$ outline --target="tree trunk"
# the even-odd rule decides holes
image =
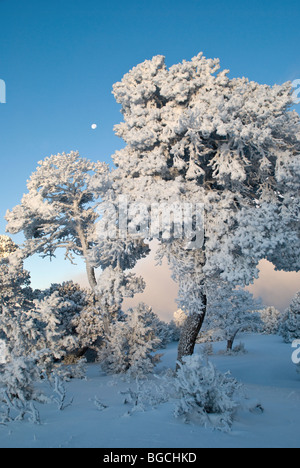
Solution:
[[[178,349],[178,361],[181,362],[183,357],[193,355],[197,337],[198,337],[200,331],[206,314],[207,300],[206,296],[203,294],[203,310],[198,313],[194,313],[188,316],[183,327],[180,338]]]
[[[234,342],[239,330],[238,329],[228,341],[227,339],[227,351],[232,351]]]
[[[227,341],[227,351],[232,351],[234,340],[235,339],[231,339]]]
[[[92,289],[95,289],[97,285],[97,283],[95,275],[95,271],[93,267],[92,268],[86,259],[85,258],[86,266],[86,270],[89,283]]]
[[[85,235],[84,230],[80,222],[77,225],[77,233],[81,244],[83,256],[85,260],[86,266],[86,270],[89,283],[92,289],[96,289],[97,283],[95,275],[95,270],[90,264],[88,258],[89,249],[88,246],[88,242]]]

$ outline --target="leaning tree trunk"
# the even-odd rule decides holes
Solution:
[[[233,345],[236,337],[238,333],[238,329],[233,335],[232,337],[227,340],[227,352],[229,352],[233,350]]]
[[[81,244],[82,252],[83,256],[85,260],[87,277],[91,288],[95,289],[97,285],[97,283],[95,275],[95,270],[90,264],[88,256],[89,252],[88,241],[87,241],[83,227],[80,222],[78,222],[76,228],[77,226],[77,233]]]
[[[95,276],[95,272],[94,268],[90,265],[87,259],[85,259],[86,266],[86,270],[89,283],[92,289],[95,289],[97,285],[96,277]]]
[[[182,362],[183,357],[193,355],[197,337],[198,337],[200,331],[206,314],[207,300],[206,295],[203,295],[203,306],[202,310],[196,313],[196,312],[188,316],[184,324],[182,332],[180,337],[178,349],[178,361]]]
[[[234,339],[229,339],[231,340],[227,340],[227,352],[230,351],[232,351],[233,347]]]

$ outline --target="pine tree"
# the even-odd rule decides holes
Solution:
[[[27,183],[28,193],[24,195],[21,204],[6,213],[7,231],[13,234],[23,232],[26,240],[24,251],[28,255],[38,253],[44,256],[53,257],[57,248],[63,248],[65,252],[65,257],[73,262],[74,254],[84,258],[89,282],[93,289],[96,285],[95,273],[90,261],[91,248],[95,241],[95,222],[98,217],[96,209],[96,203],[104,192],[110,188],[108,166],[102,162],[95,163],[83,158],[76,152],[70,152],[51,156],[40,162],[38,167]]]
[[[136,377],[141,377],[153,371],[155,365],[159,359],[159,355],[152,355],[160,344],[160,340],[155,334],[154,329],[150,326],[146,325],[149,308],[143,304],[139,304],[136,308],[130,309],[124,317],[122,321],[117,321],[110,326],[110,334],[106,336],[106,341],[105,346],[99,351],[99,359],[104,370],[108,373],[126,373],[131,376]]]
[[[281,323],[283,316],[283,314],[273,306],[269,306],[264,309],[259,311],[263,325],[263,332],[267,334],[277,334],[279,331]]]
[[[192,356],[187,356],[183,358],[183,362],[179,362],[179,366],[175,382],[175,386],[177,391],[178,401],[175,408],[175,416],[182,418],[187,422],[196,422],[206,427],[210,427],[224,431],[229,431],[232,425],[234,416],[239,404],[241,390],[241,386],[229,373],[223,374],[215,368],[211,362],[207,362],[203,356],[196,354]]]
[[[11,304],[19,304],[20,307],[25,301],[26,303],[30,284],[30,273],[24,269],[23,258],[23,253],[11,239],[7,236],[0,236],[0,314],[3,307],[7,307]]]
[[[24,269],[23,258],[23,253],[13,242],[8,240],[7,236],[2,236],[2,241],[5,237],[4,248],[1,253],[0,262],[0,337],[5,343],[5,347],[8,360],[11,355],[18,356],[27,355],[35,339],[35,328],[33,325],[33,319],[30,312],[33,307],[33,303],[28,297],[28,290],[30,286],[30,274]]]
[[[2,422],[17,421],[23,420],[27,417],[34,423],[38,424],[40,421],[39,414],[34,405],[34,401],[43,401],[42,395],[34,389],[34,383],[39,377],[39,370],[36,359],[30,356],[26,357],[17,356],[4,364],[1,370],[0,381],[0,403],[2,403],[3,413],[0,415]]]
[[[4,411],[1,416],[3,421],[20,420],[27,416],[34,422],[39,423],[39,416],[33,402],[40,397],[34,389],[34,382],[39,376],[39,369],[37,365],[38,358],[36,348],[40,338],[39,325],[35,319],[33,311],[34,305],[32,301],[28,299],[28,289],[30,285],[30,277],[28,272],[24,270],[23,261],[23,252],[6,236],[1,236],[0,265],[0,334],[2,350],[0,380],[0,402]]]
[[[227,70],[220,71],[219,61],[207,59],[201,53],[191,60],[166,68],[164,56],[157,56],[135,67],[113,86],[115,98],[122,107],[124,121],[114,128],[127,145],[112,157],[117,168],[113,173],[115,191],[127,197],[129,204],[142,202],[147,208],[137,216],[139,225],[147,225],[147,218],[155,203],[165,203],[169,206],[174,203],[179,207],[185,204],[202,204],[205,227],[204,237],[201,222],[195,231],[191,222],[184,238],[179,239],[170,232],[162,229],[159,237],[161,242],[160,257],[166,256],[173,271],[173,277],[179,286],[178,306],[189,313],[179,343],[178,359],[193,353],[196,339],[203,323],[207,305],[206,290],[212,280],[220,279],[242,287],[250,283],[258,274],[257,265],[262,258],[268,258],[277,268],[299,270],[299,198],[292,196],[299,191],[300,176],[299,153],[299,115],[288,110],[293,104],[291,83],[271,87],[248,81],[244,78],[229,79]],[[192,238],[198,235],[203,247],[191,249]],[[151,238],[151,231],[144,230],[141,238]]]
[[[67,353],[72,351],[77,348],[78,344],[77,339],[65,325],[64,321],[65,311],[72,307],[72,303],[64,300],[57,291],[46,297],[41,300],[34,300],[35,306],[34,315],[37,321],[40,325],[40,336],[38,344],[38,350],[47,350],[53,360],[60,361]]]
[[[143,315],[143,321],[144,325],[151,327],[155,336],[160,339],[158,345],[161,349],[166,347],[170,343],[177,340],[177,328],[174,322],[167,323],[160,319],[158,315],[154,312],[152,308],[144,305],[145,309],[145,313]]]
[[[261,300],[255,300],[251,293],[240,288],[234,289],[227,283],[219,283],[212,286],[209,291],[208,296],[208,307],[203,332],[210,331],[214,339],[226,340],[227,344],[227,351],[232,351],[235,339],[238,333],[244,331],[256,331],[262,329],[262,323],[260,314],[257,311],[261,304]]]
[[[295,340],[300,338],[300,291],[294,297],[289,307],[285,312],[280,329],[280,332],[284,339],[285,343],[290,343]]]

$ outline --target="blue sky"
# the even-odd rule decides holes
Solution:
[[[113,133],[113,126],[121,120],[119,109],[111,93],[112,85],[137,64],[157,54],[165,55],[168,66],[189,59],[202,50],[207,57],[220,57],[222,68],[230,68],[230,76],[244,76],[261,83],[273,84],[300,78],[300,55],[299,0],[276,1],[255,1],[145,0],[0,0],[0,79],[5,80],[7,88],[7,103],[0,105],[0,156],[1,160],[0,187],[0,234],[5,232],[4,212],[18,203],[26,189],[26,181],[35,169],[39,160],[59,152],[77,150],[86,158],[111,162],[110,155],[123,144]],[[31,262],[32,274],[36,285],[42,286],[47,278],[53,279],[57,273],[57,266],[45,265],[45,261]],[[60,268],[60,275],[68,276],[73,267],[64,264]],[[99,124],[97,130],[91,130],[91,123]]]

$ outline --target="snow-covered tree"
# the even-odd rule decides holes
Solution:
[[[207,59],[201,54],[190,60],[167,68],[163,56],[157,56],[135,67],[118,83],[114,85],[114,94],[117,101],[122,106],[123,122],[116,126],[115,131],[127,144],[112,157],[117,168],[113,173],[115,192],[126,196],[129,204],[143,202],[147,209],[138,214],[138,223],[142,226],[155,204],[160,203],[183,205],[203,206],[205,232],[201,234],[203,223],[195,227],[195,216],[181,240],[169,232],[161,230],[159,258],[167,257],[173,271],[173,277],[179,284],[178,306],[188,314],[179,345],[178,359],[193,353],[195,342],[204,319],[207,303],[206,292],[211,281],[220,278],[235,285],[247,286],[258,274],[257,265],[262,258],[269,258],[277,268],[300,270],[299,229],[299,203],[295,200],[289,205],[291,194],[299,192],[300,178],[299,152],[300,148],[300,121],[298,113],[289,110],[293,103],[291,82],[271,87],[248,81],[244,78],[229,79],[227,70],[220,71],[219,61]],[[191,250],[191,242],[196,235],[203,243]],[[152,237],[145,230],[142,237]]]
[[[39,369],[37,365],[37,360],[31,356],[27,357],[18,356],[4,364],[1,370],[0,379],[0,408],[2,405],[2,414],[0,413],[1,422],[19,421],[28,418],[31,422],[36,423],[40,422],[39,414],[34,405],[34,401],[43,401],[44,399],[40,392],[35,389],[34,384],[39,376]]]
[[[0,332],[1,344],[4,349],[1,359],[0,388],[0,405],[2,404],[4,411],[2,415],[4,420],[21,419],[28,417],[38,423],[39,418],[33,402],[40,399],[41,395],[35,391],[35,382],[45,373],[49,376],[52,371],[55,362],[60,362],[65,355],[76,348],[78,340],[73,331],[71,320],[83,304],[78,300],[82,298],[77,289],[69,283],[60,286],[54,285],[47,291],[31,294],[29,273],[25,271],[23,265],[24,251],[15,247],[10,249],[4,248],[5,255],[0,256],[0,292],[1,296],[0,309]],[[11,246],[10,241],[5,244]],[[34,299],[35,295],[39,299]]]
[[[300,291],[294,297],[290,305],[286,311],[285,311],[280,329],[280,333],[283,337],[286,343],[290,343],[295,340],[300,338]]]
[[[159,355],[154,354],[157,349],[160,342],[159,338],[155,334],[154,329],[150,326],[146,325],[149,309],[146,305],[141,303],[137,307],[130,309],[124,317],[122,321],[116,321],[110,328],[110,334],[106,336],[105,345],[99,352],[99,359],[104,370],[108,373],[126,373],[134,377],[141,377],[153,371],[155,365],[159,359]]]
[[[108,316],[101,309],[97,303],[93,304],[90,304],[83,308],[80,313],[73,318],[72,323],[74,327],[79,346],[79,350],[75,354],[78,356],[86,355],[84,354],[89,350],[93,350],[97,351],[101,344],[104,339],[105,333],[105,327],[108,320]]]
[[[264,309],[259,311],[263,325],[262,331],[267,334],[277,334],[279,331],[281,325],[282,317],[283,319],[283,314],[273,306],[269,306]]]
[[[114,268],[111,266],[104,269],[103,273],[100,275],[97,288],[97,293],[101,305],[103,309],[113,313],[119,312],[124,298],[131,298],[137,293],[142,293],[145,287],[145,283],[142,278],[138,277],[132,273],[123,271],[121,268],[117,267]]]
[[[166,347],[170,343],[177,340],[177,328],[174,322],[167,323],[159,318],[159,316],[153,311],[151,307],[145,306],[145,313],[143,317],[143,321],[145,325],[150,327],[153,331],[154,336],[156,336],[159,340],[158,347],[162,349]]]
[[[160,361],[160,355],[154,353],[159,347],[161,341],[156,334],[157,330],[150,325],[147,325],[147,320],[150,312],[149,307],[142,303],[136,307],[128,311],[126,322],[129,331],[128,338],[128,344],[129,354],[128,358],[130,375],[135,377],[140,376],[141,377],[152,372],[155,366]]]
[[[30,277],[28,272],[24,270],[23,261],[23,252],[6,236],[1,236],[0,273],[0,333],[2,353],[1,359],[0,386],[0,405],[3,411],[0,417],[4,422],[17,419],[21,420],[27,416],[34,422],[39,422],[39,417],[33,403],[38,396],[34,388],[34,383],[39,373],[37,365],[37,356],[34,351],[39,339],[38,325],[32,313],[34,306],[32,302],[28,297],[28,292],[30,284]]]
[[[5,343],[5,348],[8,360],[10,360],[10,356],[22,356],[27,355],[35,339],[35,326],[33,326],[33,318],[30,313],[34,303],[28,298],[28,292],[30,284],[30,274],[24,269],[23,260],[23,252],[10,242],[5,242],[6,246],[8,245],[13,248],[5,249],[0,259],[0,337]]]
[[[183,362],[179,362],[179,367],[175,381],[177,393],[178,401],[175,408],[175,416],[182,418],[187,422],[196,422],[204,426],[226,431],[230,430],[236,411],[240,404],[241,392],[241,386],[229,373],[223,374],[215,368],[211,362],[207,362],[206,358],[198,354],[191,356],[187,356],[183,358]]]
[[[114,292],[111,282],[106,281],[107,289],[104,288],[104,278],[100,276],[99,284],[95,290],[83,289],[77,284],[70,281],[59,284],[52,284],[50,288],[41,293],[41,299],[48,300],[50,296],[56,295],[59,300],[59,308],[56,307],[57,319],[59,319],[60,327],[64,332],[64,336],[72,336],[77,345],[75,349],[68,349],[68,360],[72,359],[76,360],[85,355],[89,351],[89,358],[95,357],[105,333],[105,326],[117,318],[120,307],[120,302],[116,306],[117,298],[113,299],[116,293],[121,297],[120,301],[122,301],[122,293],[120,296],[120,282],[116,287]],[[108,306],[108,297],[110,297],[111,302],[114,306]]]
[[[100,308],[103,321],[104,331],[107,336],[110,332],[110,324],[118,321],[123,312],[122,311],[122,305],[124,298],[132,298],[137,293],[142,293],[145,287],[145,283],[141,277],[137,277],[134,273],[124,271],[118,264],[105,267],[99,278],[96,291],[98,307]]]
[[[64,330],[64,335],[73,336],[77,344],[77,349],[72,351],[71,353],[74,359],[83,356],[89,347],[87,344],[92,344],[96,339],[94,330],[92,330],[94,325],[92,318],[93,314],[89,314],[90,308],[95,308],[96,296],[93,290],[87,289],[83,289],[77,284],[72,281],[68,281],[61,284],[52,284],[50,288],[42,292],[39,299],[46,299],[55,294],[59,302],[59,307],[57,310],[57,317],[60,323],[61,330]],[[87,329],[87,315],[89,318],[90,322]],[[99,310],[97,310],[98,318],[101,321]],[[72,359],[70,355],[68,359]]]
[[[92,289],[96,286],[95,273],[90,261],[90,254],[91,248],[95,241],[95,222],[98,217],[96,203],[105,191],[109,189],[109,170],[107,165],[101,162],[95,163],[80,157],[79,152],[70,152],[51,156],[40,162],[38,167],[27,183],[28,193],[23,196],[21,203],[6,213],[7,231],[13,234],[23,232],[26,239],[24,250],[28,256],[37,253],[46,256],[53,257],[57,248],[64,248],[66,258],[73,261],[73,254],[81,256],[85,260],[88,278]]]
[[[53,284],[49,289],[42,292],[39,299],[35,301],[38,312],[45,309],[46,315],[42,314],[46,320],[47,312],[50,314],[45,331],[51,327],[50,317],[52,321],[52,331],[53,335],[50,339],[49,347],[54,347],[62,355],[67,353],[68,359],[82,357],[89,351],[89,356],[95,356],[106,336],[110,334],[110,326],[122,317],[122,304],[124,297],[132,297],[135,293],[143,291],[145,284],[143,280],[132,273],[123,271],[118,267],[106,267],[99,277],[97,287],[93,290],[84,290],[71,281],[60,284]],[[67,339],[66,346],[62,343]]]
[[[61,297],[57,291],[46,297],[44,299],[35,301],[35,308],[34,315],[40,326],[40,336],[38,344],[38,348],[41,350],[46,349],[53,360],[61,360],[66,353],[74,350],[78,345],[76,338],[64,324],[65,311],[72,307],[72,304]]]
[[[261,305],[261,301],[255,299],[251,293],[241,288],[234,289],[227,283],[216,284],[209,290],[208,297],[208,304],[206,317],[203,329],[204,333],[208,331],[212,333],[213,339],[227,340],[227,351],[232,351],[235,338],[240,331],[256,331],[261,329],[262,325],[260,314],[256,311]]]
[[[18,304],[20,305],[27,301],[30,284],[30,273],[24,269],[23,258],[23,254],[19,248],[6,236],[2,236],[2,248],[3,248],[0,254],[0,314],[2,308],[11,305]]]
[[[50,288],[43,291],[41,296],[45,297],[57,292],[59,297],[66,301],[70,303],[70,307],[66,311],[67,316],[66,321],[69,322],[75,314],[79,313],[89,302],[94,295],[94,293],[88,289],[84,289],[78,284],[71,281],[66,281],[60,284],[57,283],[51,284]],[[70,317],[67,317],[69,313]]]

